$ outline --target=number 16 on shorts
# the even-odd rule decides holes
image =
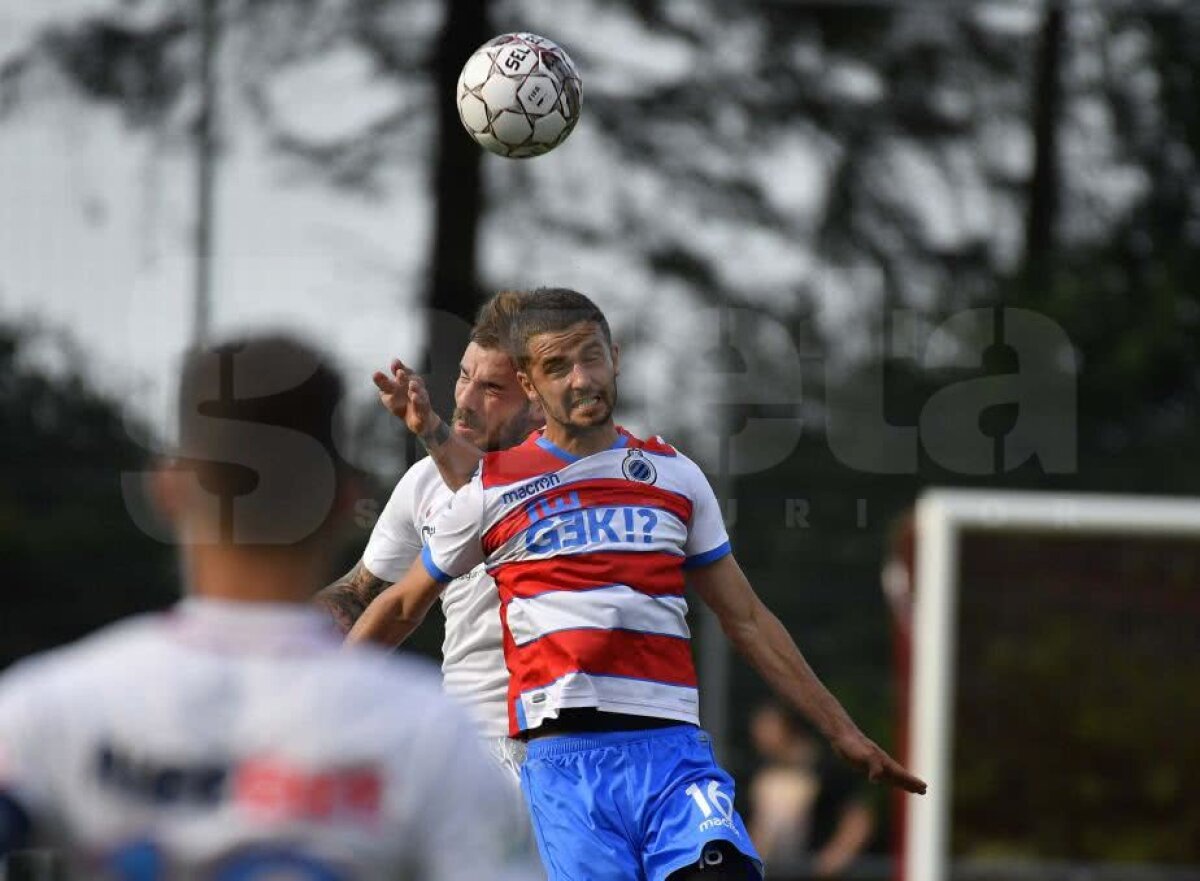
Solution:
[[[721,790],[719,781],[711,780],[703,790],[698,783],[693,783],[684,792],[693,800],[703,816],[700,826],[700,831],[721,827],[729,828],[740,837],[741,833],[734,821],[734,806],[731,797]]]

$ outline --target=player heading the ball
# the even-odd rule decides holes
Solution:
[[[660,438],[641,439],[613,424],[620,356],[604,315],[586,296],[567,289],[542,289],[526,294],[508,329],[507,342],[529,400],[539,403],[547,424],[518,447],[485,455],[478,471],[437,521],[419,563],[367,607],[350,638],[395,644],[411,631],[450,579],[485,561],[500,593],[508,670],[510,730],[530,740],[522,773],[542,857],[551,879],[718,879],[757,876],[762,867],[734,805],[733,779],[715,763],[707,735],[699,729],[697,684],[685,618],[689,590],[712,608],[733,643],[781,697],[811,720],[839,755],[872,779],[921,793],[926,786],[866,737],[813,672],[785,628],[757,597],[732,555],[716,498],[698,466]]]

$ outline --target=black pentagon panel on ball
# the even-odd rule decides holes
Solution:
[[[569,126],[573,126],[579,115],[582,103],[582,95],[578,80],[574,79],[564,80],[559,102],[559,106],[563,115],[568,121]]]
[[[562,83],[566,83],[576,78],[576,74],[572,66],[556,51],[540,51],[542,66],[552,74]]]

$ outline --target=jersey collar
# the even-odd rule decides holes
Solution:
[[[329,618],[310,604],[237,602],[191,596],[184,599],[168,612],[167,620],[176,634],[186,642],[222,651],[240,651],[270,654],[293,654],[338,647],[341,643],[340,636]]]
[[[585,458],[568,452],[547,439],[544,435],[544,428],[535,440],[536,445],[559,458],[569,463],[575,462]],[[618,437],[609,450],[625,447],[628,443],[628,434],[619,426],[617,427]]]

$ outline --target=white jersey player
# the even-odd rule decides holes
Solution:
[[[470,710],[482,734],[491,742],[508,736],[506,701],[508,676],[503,655],[498,596],[493,581],[482,565],[449,584],[441,599],[446,624],[442,652],[443,689]],[[434,528],[434,523],[455,494],[445,483],[431,457],[415,463],[398,483],[375,526],[362,557],[362,566],[387,584],[399,579],[420,555]]]
[[[441,695],[435,670],[418,661],[341,648],[341,636],[321,613],[303,604],[223,602],[196,598],[169,612],[119,624],[67,649],[18,665],[0,687],[0,785],[37,835],[26,843],[65,846],[75,876],[92,878],[204,877],[226,879],[280,876],[309,879],[463,879],[504,876],[501,862],[518,827],[506,786],[481,753],[473,724],[462,709]]]
[[[193,355],[185,368],[180,397],[180,466],[155,473],[155,493],[179,535],[190,597],[171,611],[118,624],[69,648],[21,663],[0,680],[0,854],[31,845],[57,848],[79,877],[220,879],[462,879],[534,877],[512,852],[519,819],[508,788],[480,748],[475,726],[461,707],[441,694],[435,671],[414,660],[343,648],[338,631],[309,602],[329,553],[330,538],[354,495],[336,461],[332,424],[341,393],[337,377],[311,350],[284,337],[258,337]],[[257,477],[247,491],[246,470]]]
[[[442,667],[445,691],[471,709],[483,734],[489,738],[507,736],[505,701],[508,681],[503,655],[498,595],[491,578],[481,565],[448,585],[440,600],[446,620]],[[413,465],[399,482],[375,526],[362,557],[363,566],[388,584],[399,579],[417,557],[433,532],[435,522],[455,494],[444,482],[432,458],[426,458]]]
[[[391,364],[391,375],[375,374],[382,402],[418,435],[432,455],[411,466],[395,488],[374,529],[358,565],[345,578],[321,592],[318,599],[347,630],[364,607],[385,587],[400,578],[420,555],[434,529],[435,522],[475,468],[482,452],[512,447],[542,423],[540,411],[522,391],[511,358],[501,347],[500,334],[511,298],[503,291],[483,306],[462,359],[455,389],[455,410],[449,427],[432,412],[422,381],[397,361]],[[481,565],[449,584],[441,599],[445,620],[442,669],[444,689],[471,710],[489,751],[517,786],[523,743],[509,739],[506,700],[508,677],[503,651],[499,596],[491,578]]]

